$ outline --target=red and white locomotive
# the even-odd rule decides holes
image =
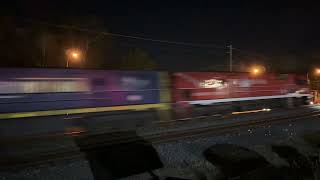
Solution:
[[[304,76],[293,74],[271,74],[255,75],[248,73],[233,73],[211,72],[180,72],[172,74],[172,93],[173,97],[172,98],[176,108],[176,112],[189,114],[192,113],[201,114],[214,113],[224,111],[237,111],[261,108],[269,108],[283,106],[291,106],[291,107],[309,103],[311,97],[306,77]]]

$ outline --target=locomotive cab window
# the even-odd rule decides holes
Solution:
[[[300,85],[307,85],[308,84],[307,80],[303,79],[301,79],[295,78],[295,84]]]
[[[279,80],[287,80],[288,78],[288,74],[278,74],[280,75],[276,76],[276,79]]]

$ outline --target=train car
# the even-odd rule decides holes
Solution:
[[[0,79],[0,119],[8,118],[25,117],[82,113],[127,110],[136,110],[156,108],[162,108],[163,104],[161,104],[162,98],[160,87],[160,81],[161,73],[152,71],[117,71],[95,70],[67,69],[46,69],[24,68],[4,68],[0,70],[1,74]]]
[[[159,119],[166,120],[171,118],[170,109],[174,109],[174,114],[184,114],[188,116],[207,114],[221,112],[239,111],[262,108],[272,108],[278,106],[296,106],[308,103],[311,96],[309,90],[306,77],[293,74],[274,74],[252,75],[248,73],[199,72],[177,72],[169,75],[165,72],[147,71],[119,71],[97,70],[65,69],[7,68],[2,68],[0,79],[0,119],[41,116],[74,114],[116,111],[129,111],[157,109]]]
[[[305,104],[307,104],[311,96],[309,90],[306,77],[293,74],[272,74],[254,75],[247,73],[233,73],[211,72],[179,72],[172,74],[172,86],[173,103],[175,104],[175,108],[178,112],[188,114],[189,117],[191,113],[217,113],[217,111],[237,111],[261,108],[268,108],[280,106],[295,106]]]

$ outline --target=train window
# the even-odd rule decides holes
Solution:
[[[287,80],[288,78],[288,74],[279,74],[276,78],[279,80]]]
[[[93,79],[91,83],[92,83],[93,86],[104,86],[105,84],[105,80],[102,78],[96,78],[94,79]]]
[[[89,91],[89,87],[86,80],[75,80],[71,79],[61,80],[56,79],[58,80],[53,79],[49,80],[45,80],[41,79],[42,80],[32,80],[14,81],[16,80],[10,81],[0,81],[0,93],[3,94],[8,94],[29,93],[46,93],[65,92],[82,92]]]
[[[307,85],[308,84],[307,80],[303,79],[297,79],[296,77],[295,82],[295,84],[300,85]]]

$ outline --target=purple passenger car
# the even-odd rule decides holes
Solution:
[[[64,69],[43,69],[27,68],[25,69],[11,68],[0,69],[0,113],[19,112],[66,109],[111,106],[135,105],[142,104],[155,104],[160,102],[159,93],[159,79],[158,72],[146,71],[118,71],[96,70]]]

